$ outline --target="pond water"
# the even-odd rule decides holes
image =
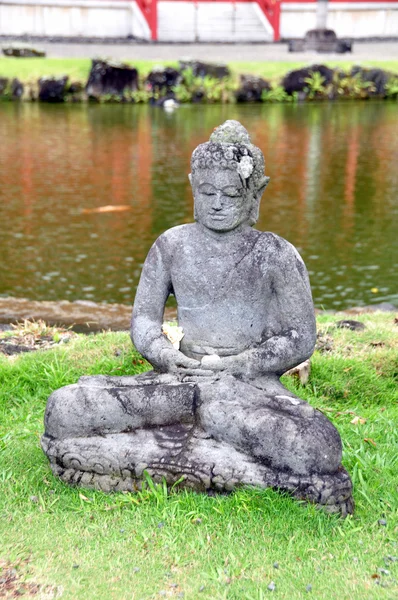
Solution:
[[[378,102],[346,103],[341,104],[184,106],[172,114],[146,106],[94,105],[46,106],[35,104],[0,104],[0,216],[2,227],[0,239],[0,294],[39,299],[81,299],[132,304],[142,264],[151,245],[159,234],[172,226],[192,221],[192,199],[188,179],[190,155],[195,146],[207,139],[213,128],[228,118],[238,119],[248,128],[254,142],[263,149],[266,160],[266,171],[271,180],[263,199],[258,229],[275,232],[292,242],[301,252],[309,271],[316,306],[328,309],[341,309],[355,305],[398,300],[398,112],[396,104]],[[106,205],[130,205],[126,212],[94,213],[88,211]]]

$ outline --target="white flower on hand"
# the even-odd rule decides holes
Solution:
[[[181,340],[184,336],[183,329],[176,324],[168,322],[164,322],[162,326],[162,332],[172,344],[175,349],[179,350]]]
[[[254,165],[252,157],[248,156],[243,156],[240,161],[237,167],[237,172],[241,175],[243,179],[248,179],[251,175],[253,171],[254,167]]]

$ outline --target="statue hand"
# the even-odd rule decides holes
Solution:
[[[215,371],[221,371],[231,375],[248,377],[249,379],[254,377],[258,373],[254,372],[257,371],[255,363],[251,358],[248,352],[245,351],[236,355],[232,355],[223,357],[215,357],[219,360],[215,360],[210,363],[209,359],[213,359],[213,356],[205,357],[206,361],[202,360],[202,365],[207,368],[211,368]]]
[[[201,363],[194,359],[188,357],[178,350],[171,348],[166,348],[161,350],[159,358],[159,366],[162,371],[174,373],[183,371],[195,371],[201,367]]]
[[[224,357],[221,357],[215,354],[211,355],[205,355],[201,361],[202,368],[211,370],[215,374],[223,373],[236,376],[245,376],[251,378],[255,375],[255,366],[254,361],[251,361],[247,352],[243,352],[236,355],[232,355]]]

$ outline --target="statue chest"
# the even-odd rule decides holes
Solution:
[[[175,296],[180,309],[189,309],[198,310],[212,306],[213,310],[220,310],[245,314],[263,312],[270,292],[271,284],[270,278],[264,270],[264,261],[253,252],[252,245],[247,247],[227,248],[217,252],[212,248],[201,248],[200,253],[194,248],[186,249],[174,257],[171,272],[172,283]]]

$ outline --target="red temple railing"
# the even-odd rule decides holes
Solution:
[[[302,3],[311,2],[316,3],[318,0],[180,0],[183,1],[190,1],[196,4],[198,1],[203,2],[250,2],[254,1],[258,4],[271,26],[274,32],[274,41],[280,41],[280,24],[281,2],[298,2]],[[157,40],[158,30],[158,22],[157,5],[159,0],[136,0],[138,5],[142,12],[148,24],[151,34],[151,40]],[[349,0],[349,2],[396,2],[396,0]],[[346,2],[348,0],[328,0],[333,3]]]
[[[158,0],[136,0],[138,6],[141,10],[146,20],[150,30],[152,40],[157,40],[158,21],[157,14],[157,4]]]
[[[280,0],[256,0],[257,3],[270,23],[273,29],[274,33],[274,41],[280,41]]]

